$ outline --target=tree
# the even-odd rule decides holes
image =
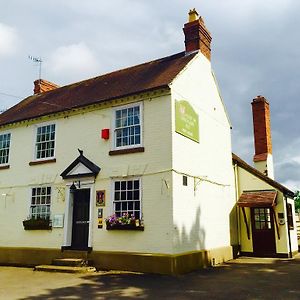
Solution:
[[[295,198],[294,196],[295,204],[295,211],[298,212],[300,211],[300,191],[297,190],[295,193]]]

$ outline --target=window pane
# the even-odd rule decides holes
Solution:
[[[115,190],[120,190],[120,183],[121,182],[117,181],[115,183]]]
[[[121,190],[126,190],[126,181],[122,181],[121,184]]]

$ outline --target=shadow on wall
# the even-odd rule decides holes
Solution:
[[[177,264],[183,264],[187,267],[189,266],[193,269],[195,269],[210,265],[211,265],[209,260],[207,251],[200,251],[205,249],[205,230],[202,228],[200,223],[201,213],[200,207],[198,207],[195,214],[193,218],[193,223],[188,230],[184,224],[180,229],[178,225],[174,223],[173,246],[174,244],[175,253],[182,254],[177,260]]]

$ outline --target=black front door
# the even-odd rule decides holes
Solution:
[[[74,191],[73,210],[72,238],[71,248],[78,250],[86,250],[88,247],[89,223],[89,218],[90,196],[90,189],[83,189]]]
[[[273,216],[271,208],[251,208],[252,231],[253,247],[253,252],[255,256],[270,257],[275,256],[276,252],[276,248],[275,237]]]

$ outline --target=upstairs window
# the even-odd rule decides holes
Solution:
[[[114,139],[115,144],[115,148],[127,148],[141,145],[141,125],[142,127],[141,120],[141,104],[136,105],[128,106],[115,110]]]
[[[36,187],[32,188],[31,202],[30,211],[30,217],[33,219],[41,218],[44,219],[48,219],[50,218],[50,214],[51,194],[51,187],[47,186],[49,187]]]
[[[11,134],[9,133],[5,134],[1,134],[0,137],[0,165],[7,164],[8,164],[9,158],[10,142],[11,138]]]
[[[50,158],[54,157],[55,143],[55,124],[50,124],[52,125],[48,125],[37,127],[36,144],[36,159],[41,159]]]

